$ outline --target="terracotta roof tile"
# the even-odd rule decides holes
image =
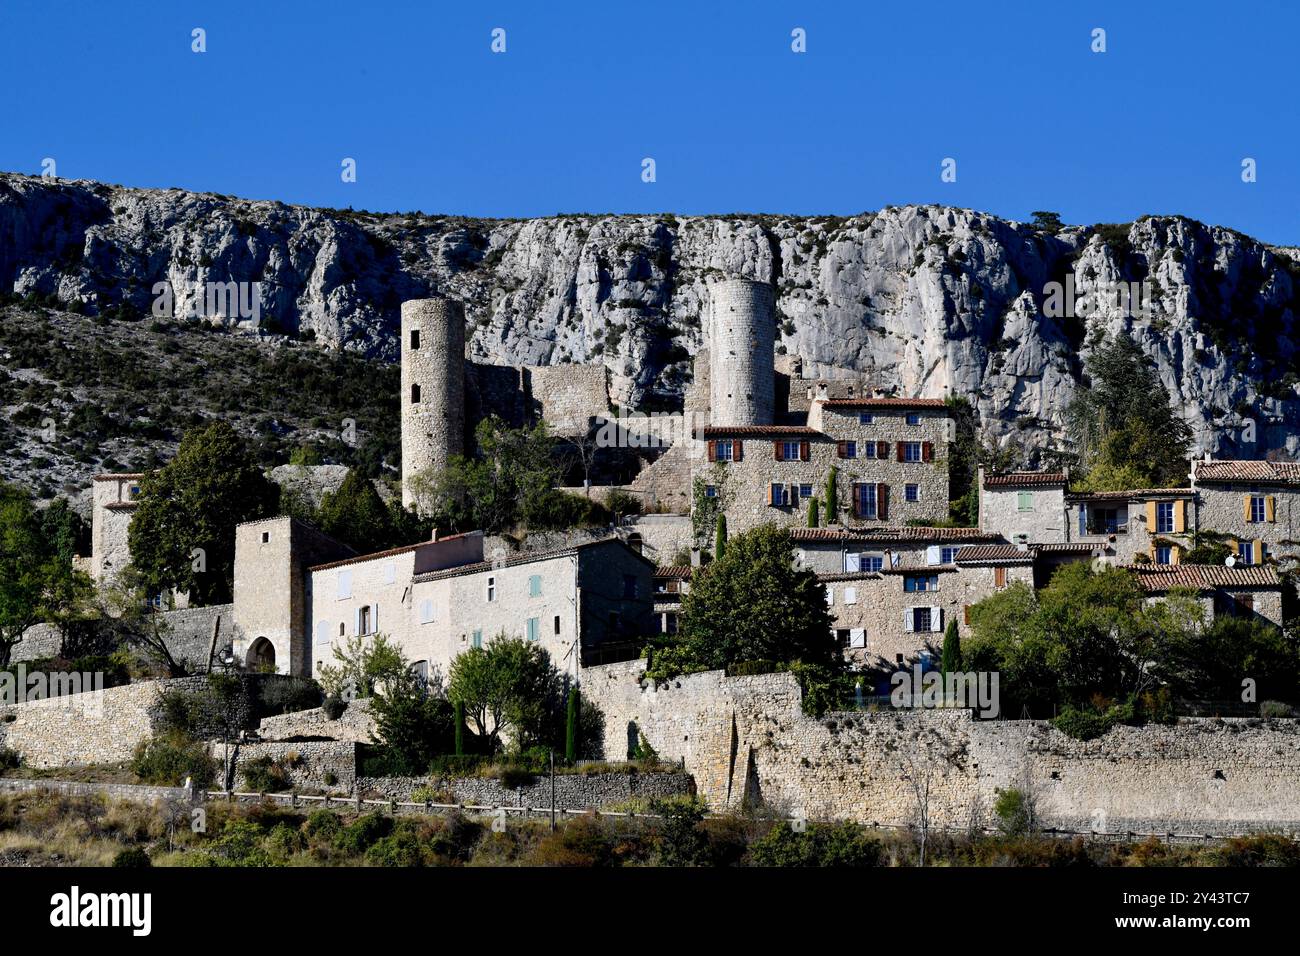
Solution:
[[[955,560],[958,565],[982,563],[1032,563],[1033,555],[1027,550],[1023,550],[1014,545],[998,545],[971,545],[963,546],[957,553]]]
[[[1224,461],[1196,461],[1193,465],[1196,480],[1202,482],[1253,482],[1300,485],[1300,462],[1275,462],[1259,460],[1228,460]]]
[[[1160,592],[1175,588],[1190,588],[1200,590],[1219,588],[1280,588],[1280,583],[1275,568],[1263,565],[1241,566],[1184,564],[1174,565],[1153,565],[1131,564],[1118,566],[1135,574],[1142,588],[1149,592]]]
[[[826,399],[821,403],[827,407],[889,408],[948,408],[945,399],[926,398],[876,397],[871,398],[861,397],[856,398]]]
[[[789,530],[793,542],[838,541],[855,541],[887,543],[892,542],[935,542],[958,541],[997,542],[1002,540],[1000,535],[983,531],[977,528],[922,527],[900,526],[882,526],[878,527],[836,528],[796,528]]]
[[[1193,497],[1195,493],[1192,488],[1151,488],[1116,491],[1098,492],[1071,492],[1066,495],[1068,500],[1076,501],[1103,500],[1132,500],[1162,497]]]
[[[690,579],[693,569],[691,566],[661,566],[656,568],[653,576],[656,578],[669,579]]]
[[[1061,485],[1066,484],[1067,478],[1064,472],[1025,471],[993,475],[986,475],[984,479],[984,487],[1003,487]]]
[[[714,425],[704,427],[702,431],[705,438],[736,436],[742,437],[749,436],[769,436],[776,437],[789,435],[806,436],[820,436],[822,433],[808,426],[796,425]]]

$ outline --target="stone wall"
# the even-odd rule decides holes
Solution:
[[[428,468],[445,468],[451,456],[463,453],[465,431],[465,320],[462,305],[457,301],[446,299],[421,299],[403,302],[401,308],[401,389],[399,397],[401,411],[403,504],[409,508],[414,501],[408,482],[415,475]]]
[[[549,776],[541,775],[529,785],[517,789],[504,787],[497,779],[485,777],[443,778],[361,778],[357,780],[358,791],[366,798],[386,798],[401,801],[413,800],[414,791],[425,787],[451,798],[451,802],[482,806],[514,806],[549,807],[551,800],[551,782]],[[671,772],[641,773],[562,773],[555,777],[556,807],[567,809],[601,808],[639,798],[644,799],[675,796],[694,793],[694,785],[689,774]]]
[[[720,671],[691,675],[657,684],[642,679],[644,661],[592,667],[583,671],[583,694],[606,715],[606,758],[625,758],[628,739],[642,734],[664,759],[682,761],[713,808],[738,807],[746,800],[814,818],[905,824],[915,818],[914,781],[930,781],[930,812],[936,824],[965,826],[975,814],[987,820],[999,789],[1018,788],[1034,794],[1045,825],[1084,829],[1226,833],[1300,828],[1300,728],[1295,720],[1187,719],[1172,727],[1116,728],[1096,741],[1076,741],[1039,721],[976,721],[965,711],[835,713],[816,720],[801,713],[799,685],[789,674],[727,678]]]
[[[532,412],[532,420],[543,419],[555,436],[586,436],[592,417],[605,414],[609,407],[609,397],[604,364],[561,364],[556,366],[526,367],[521,370],[526,400]]]
[[[1262,484],[1202,484],[1198,486],[1197,525],[1199,531],[1211,531],[1231,536],[1240,542],[1262,541],[1268,555],[1280,559],[1297,557],[1296,539],[1300,537],[1300,492],[1285,486]],[[1274,521],[1248,521],[1245,502],[1249,497],[1273,498]]]
[[[713,422],[724,425],[768,425],[774,421],[774,345],[776,337],[774,291],[770,285],[743,279],[729,279],[709,286],[709,347],[712,366],[710,407]]]
[[[231,789],[244,790],[249,788],[243,772],[251,762],[267,757],[281,765],[288,775],[290,788],[301,790],[323,790],[348,793],[352,792],[356,778],[358,744],[348,741],[305,741],[301,742],[272,742],[240,743],[232,754],[235,770]],[[209,743],[210,751],[218,760],[222,760],[224,741],[214,740]]]
[[[375,724],[370,707],[370,700],[358,699],[350,702],[337,720],[330,720],[322,708],[318,708],[262,718],[257,729],[260,737],[266,741],[287,741],[291,738],[308,737],[320,737],[359,743],[370,743],[374,738]]]
[[[1022,534],[1029,543],[1049,542],[1060,543],[1068,540],[1068,528],[1063,485],[1051,486],[1005,486],[985,487],[981,484],[979,499],[979,527],[986,531],[1000,534],[1013,543]],[[1022,491],[1029,494],[1027,510],[1021,510],[1019,496]]]

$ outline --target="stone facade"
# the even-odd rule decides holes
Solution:
[[[580,544],[554,551],[524,551],[484,560],[481,535],[441,541],[313,569],[311,594],[314,673],[331,657],[331,647],[353,635],[383,633],[400,646],[408,659],[429,674],[445,674],[456,655],[501,633],[538,641],[561,670],[571,672],[578,666],[579,652],[612,640],[644,636],[652,631],[652,563],[615,538]],[[453,545],[462,549],[477,540],[477,553],[443,553]]]
[[[610,400],[605,366],[598,364],[575,364],[571,363],[552,366],[524,367],[521,371],[524,394],[532,412],[532,421],[544,420],[553,434],[560,436],[583,436],[587,434],[592,418],[607,414]]]
[[[775,298],[772,286],[743,279],[729,279],[709,286],[709,347],[711,366],[710,395],[710,422],[724,426],[769,425],[774,421],[774,392]]]
[[[1195,527],[1195,493],[1190,489],[1147,489],[1131,491],[1065,495],[1066,516],[1063,541],[1090,544],[1109,564],[1131,564],[1138,554],[1155,563],[1177,563],[1192,546]]]
[[[352,549],[292,517],[279,517],[241,524],[236,528],[233,615],[236,632],[231,648],[236,658],[248,667],[304,676],[311,674],[311,651],[307,627],[307,567],[353,553]]]
[[[982,466],[979,471],[979,527],[986,531],[996,532],[1012,542],[1062,542],[1067,540],[1068,528],[1065,500],[1068,477],[1066,473],[1022,472],[998,475],[986,475]]]
[[[401,308],[401,413],[403,504],[410,508],[415,501],[408,483],[412,477],[429,468],[445,468],[451,456],[463,453],[465,445],[465,321],[461,303],[445,299],[422,299],[403,302]]]
[[[90,576],[98,584],[109,584],[130,562],[128,530],[136,506],[143,473],[95,475],[92,481],[92,496]]]
[[[973,817],[988,822],[998,789],[1018,788],[1034,794],[1044,825],[1114,832],[1130,830],[1220,833],[1300,828],[1300,731],[1295,720],[1183,720],[1177,726],[1118,727],[1095,741],[1074,741],[1041,721],[975,720],[965,711],[838,713],[814,719],[802,714],[799,685],[790,674],[727,678],[720,671],[690,675],[657,684],[643,679],[644,662],[634,661],[584,671],[583,693],[606,714],[606,757],[622,758],[630,740],[642,736],[667,760],[683,760],[700,793],[715,809],[740,807],[745,801],[817,819],[906,824],[916,819],[911,778],[931,782],[930,814],[935,825],[967,826]]]
[[[359,698],[348,702],[346,708],[337,720],[330,720],[322,707],[262,718],[257,729],[258,735],[265,741],[287,741],[292,738],[315,737],[358,743],[372,743],[375,739],[376,725],[371,711],[370,700]]]
[[[787,527],[806,527],[810,502],[818,497],[824,507],[825,484],[833,467],[837,471],[838,520],[859,525],[878,522],[881,526],[945,519],[948,515],[948,411],[941,401],[917,400],[867,399],[815,401],[807,426],[713,426],[704,430],[707,453],[696,465],[696,476],[713,486],[722,478],[729,532],[738,533],[768,522]]]
[[[358,744],[350,741],[295,741],[291,742],[243,742],[231,751],[234,773],[230,784],[234,790],[241,790],[249,787],[244,773],[247,766],[254,761],[269,757],[285,771],[292,789],[351,793],[355,786],[358,757]],[[223,752],[223,741],[216,740],[209,743],[210,753],[220,756]]]
[[[1291,565],[1300,557],[1297,529],[1300,525],[1300,465],[1287,462],[1223,461],[1206,460],[1193,463],[1193,481],[1197,498],[1197,531],[1229,535],[1229,547],[1236,552],[1238,563],[1259,564],[1269,559]]]

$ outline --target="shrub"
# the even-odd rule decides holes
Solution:
[[[148,868],[153,866],[148,854],[144,849],[137,847],[128,847],[118,852],[113,859],[112,868]]]
[[[810,824],[803,832],[795,832],[787,822],[781,822],[769,830],[751,849],[751,861],[760,866],[777,867],[867,867],[880,865],[882,848],[879,842],[869,836],[863,828],[853,824],[819,825]]]
[[[267,836],[265,841],[266,847],[270,854],[278,859],[287,859],[306,847],[302,831],[282,822],[275,825]]]
[[[323,701],[320,686],[310,678],[291,677],[264,680],[261,685],[258,698],[260,716],[284,714],[319,707]]]
[[[211,786],[216,777],[217,764],[208,754],[203,744],[172,732],[143,741],[137,746],[130,764],[130,769],[142,783],[173,786],[180,785],[188,776],[195,787],[203,788]]]
[[[339,834],[343,827],[339,814],[333,811],[322,809],[312,810],[302,825],[303,831],[308,838],[322,837],[328,839],[332,839]]]
[[[375,866],[398,867],[416,867],[424,865],[424,852],[417,835],[408,828],[404,827],[376,842],[365,852],[365,859],[368,864]]]
[[[1258,834],[1229,839],[1212,855],[1215,862],[1219,866],[1237,867],[1248,866],[1252,867],[1275,866],[1295,867],[1300,864],[1300,843],[1280,834]]]
[[[446,755],[434,757],[430,762],[428,768],[428,776],[448,778],[474,775],[491,759],[482,755],[463,755]]]
[[[289,774],[285,761],[277,761],[267,754],[249,761],[242,767],[242,774],[246,785],[249,789],[259,793],[281,792],[290,788]]]
[[[393,822],[391,818],[372,812],[359,817],[341,830],[335,837],[335,846],[341,851],[355,855],[362,854],[377,842],[391,833],[393,828]]]
[[[333,721],[338,720],[346,710],[348,703],[339,697],[331,695],[326,697],[321,705],[327,719]]]
[[[1001,832],[1008,836],[1018,837],[1028,834],[1036,827],[1035,812],[1032,799],[1019,789],[1010,788],[1005,790],[998,790],[993,810]]]
[[[775,661],[760,659],[739,662],[726,669],[729,676],[749,676],[769,674],[777,671],[781,668]]]
[[[22,764],[22,758],[20,753],[13,749],[6,747],[0,747],[0,771],[5,770],[16,769]]]

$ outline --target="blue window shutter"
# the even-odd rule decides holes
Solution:
[[[1087,521],[1087,507],[1085,503],[1080,503],[1079,508],[1079,533],[1081,536],[1086,535]]]

